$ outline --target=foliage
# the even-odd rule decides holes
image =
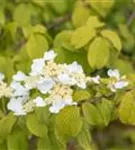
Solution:
[[[135,2],[130,0],[119,1],[113,0],[65,0],[61,1],[51,0],[5,0],[0,2],[0,72],[5,73],[5,80],[0,82],[0,149],[4,150],[9,149],[21,149],[25,150],[29,149],[46,150],[61,150],[73,148],[79,150],[106,150],[135,149],[135,132],[134,128],[135,122],[134,115],[135,117],[135,92],[134,88],[135,84],[135,50],[134,52],[135,44],[135,18]],[[50,112],[50,103],[43,107],[37,107],[33,109],[31,101],[27,106],[32,107],[32,111],[28,112],[28,114],[23,116],[17,116],[7,108],[8,104],[10,100],[10,96],[2,97],[3,92],[1,86],[5,87],[8,91],[15,74],[19,71],[23,71],[28,76],[31,69],[31,65],[34,59],[40,59],[49,49],[53,49],[57,53],[56,63],[70,65],[75,61],[82,66],[85,76],[88,77],[89,82],[86,88],[82,88],[77,85],[69,86],[72,90],[73,106],[66,106],[57,113]],[[36,89],[32,89],[30,96],[33,99],[40,95],[44,100],[49,95],[41,93]],[[118,75],[116,70],[113,70],[116,75],[110,76],[108,69],[119,69],[120,74]],[[124,87],[120,88],[121,84]]]

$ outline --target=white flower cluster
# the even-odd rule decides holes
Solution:
[[[73,91],[72,87],[75,86],[84,89],[88,86],[87,85],[88,80],[84,73],[82,67],[76,62],[71,63],[73,64],[59,64],[55,63],[54,58],[55,60],[56,55],[53,50],[50,51],[45,53],[43,58],[33,60],[33,63],[31,67],[31,72],[27,75],[23,74],[25,73],[19,71],[18,73],[13,76],[13,80],[10,86],[13,90],[13,93],[11,98],[8,104],[8,109],[12,111],[17,115],[24,115],[32,111],[36,107],[43,107],[50,104],[50,109],[49,107],[50,112],[54,113],[58,113],[61,109],[68,105],[76,105],[77,103],[73,101],[72,97]],[[34,99],[30,99],[30,94],[32,89],[37,89],[41,94],[45,95],[46,98],[41,98],[43,97],[39,96]],[[99,79],[89,78],[91,81],[96,83]]]
[[[84,72],[82,66],[77,63],[78,62],[74,62],[71,64],[57,64],[54,60],[56,56],[56,55],[53,50],[48,51],[50,52],[45,52],[43,58],[33,60],[33,62],[31,68],[31,72],[27,75],[20,71],[19,71],[13,76],[13,80],[10,85],[9,87],[2,81],[4,78],[2,74],[0,74],[0,99],[2,96],[9,97],[10,97],[7,107],[9,110],[13,111],[15,115],[25,115],[29,112],[33,111],[35,107],[43,107],[47,105],[50,105],[49,109],[51,113],[57,113],[63,108],[68,105],[77,105],[77,103],[73,101],[72,96],[74,87],[78,87],[79,88],[84,89],[87,87],[88,83],[100,84],[100,76],[92,77],[87,77]],[[108,74],[111,78],[111,82],[109,83],[108,88],[113,92],[115,92],[117,88],[118,89],[125,87],[129,83],[126,81],[124,81],[125,77],[120,77],[119,72],[116,70],[110,70],[109,69]],[[31,92],[35,89],[41,94],[36,97],[37,98],[31,99]]]

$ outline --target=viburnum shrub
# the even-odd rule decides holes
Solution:
[[[135,6],[134,1],[126,0],[117,1],[113,0],[24,0],[5,0],[0,2],[0,150],[135,150],[135,107],[135,54],[134,50],[135,46],[135,10]]]

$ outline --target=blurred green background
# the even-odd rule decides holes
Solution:
[[[57,61],[63,63],[69,63],[75,60],[82,64],[86,73],[91,75],[94,74],[104,74],[105,70],[109,68],[115,68],[119,69],[122,74],[126,74],[135,73],[135,3],[131,0],[85,0],[1,0],[0,3],[0,72],[6,73],[6,78],[9,83],[13,74],[19,70],[28,73],[30,69],[30,65],[33,58],[37,58],[42,56],[44,52],[50,49],[54,48],[58,55]],[[112,58],[110,65],[106,64],[99,68],[92,68],[88,63],[86,54],[87,48],[87,44],[85,47],[81,47],[81,50],[76,50],[69,45],[70,41],[70,32],[75,31],[79,27],[83,26],[87,21],[89,17],[94,15],[99,17],[100,21],[105,22],[106,28],[115,31],[120,37],[122,45],[122,49],[120,53],[116,52],[112,53],[110,59]],[[92,135],[94,140],[95,146],[100,150],[135,150],[135,128],[132,126],[127,126],[122,124],[118,122],[116,123],[114,122],[106,128],[104,130],[100,129],[94,129]]]

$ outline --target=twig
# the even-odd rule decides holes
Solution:
[[[47,24],[46,27],[49,29],[55,28],[61,25],[67,21],[69,21],[71,18],[71,14],[66,14],[68,15],[56,18],[53,22]]]
[[[131,26],[133,19],[134,21],[135,15],[135,10],[133,10],[133,11],[129,17],[128,21],[127,22],[127,26],[130,27],[130,24]]]

